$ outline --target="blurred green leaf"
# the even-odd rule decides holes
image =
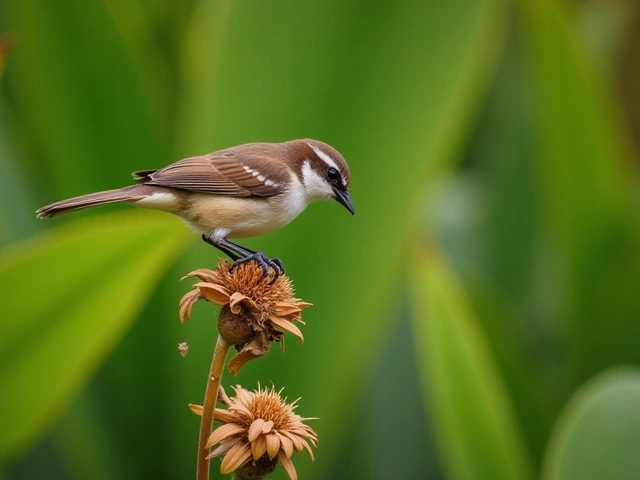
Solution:
[[[548,445],[542,477],[546,480],[626,480],[636,478],[640,469],[640,384],[640,369],[636,367],[619,367],[600,374],[578,390],[571,398],[557,422]]]
[[[22,174],[18,166],[15,137],[15,133],[12,129],[11,119],[4,115],[6,106],[4,99],[0,97],[0,249],[20,239],[38,232],[42,224],[33,213],[39,205],[34,203],[32,197],[32,185],[29,178]]]
[[[188,237],[186,229],[176,225],[176,221],[162,215],[143,215],[126,212],[72,223],[5,250],[0,257],[0,283],[3,292],[2,321],[0,325],[0,396],[3,401],[0,417],[4,430],[0,444],[0,464],[17,454],[37,438],[63,408],[107,355],[133,321],[166,268],[183,248]]]
[[[584,379],[605,366],[640,360],[640,353],[635,342],[627,340],[640,336],[640,323],[629,321],[637,303],[630,290],[640,281],[640,252],[638,246],[638,221],[637,208],[632,196],[637,173],[630,169],[631,145],[625,134],[612,85],[583,39],[577,33],[574,4],[547,0],[543,1],[522,2],[526,44],[531,61],[541,146],[537,156],[537,196],[544,226],[544,254],[543,294],[540,301],[554,306],[556,321],[549,324],[559,342],[568,346],[572,381],[566,383],[567,387],[581,383]]]
[[[512,405],[495,360],[479,323],[472,312],[464,291],[445,261],[435,249],[420,253],[412,266],[415,340],[419,367],[423,370],[422,384],[444,466],[450,478],[463,479],[509,479],[520,480],[534,477],[531,466]]]
[[[142,2],[137,1],[123,2],[113,2],[105,1],[104,5],[108,11],[110,20],[117,29],[119,36],[123,43],[122,48],[126,50],[131,59],[132,66],[135,70],[136,78],[142,87],[141,93],[144,97],[138,97],[139,101],[146,99],[152,114],[152,118],[162,130],[163,135],[160,139],[164,152],[169,151],[173,138],[171,134],[174,120],[173,110],[176,97],[171,93],[171,84],[172,76],[170,60],[161,49],[153,30],[153,12],[146,12]],[[180,2],[175,5],[174,10],[178,10],[189,2]],[[143,108],[145,104],[141,101],[138,108]]]
[[[62,0],[54,3],[43,0],[14,0],[8,2],[8,16],[13,29],[19,33],[19,45],[6,76],[9,94],[27,128],[25,146],[34,153],[21,168],[29,170],[38,186],[43,198],[69,196],[122,185],[132,170],[162,166],[168,163],[168,150],[161,148],[166,138],[160,128],[161,121],[154,114],[163,109],[152,105],[152,100],[158,100],[157,90],[145,88],[152,56],[148,54],[145,65],[134,65],[133,60],[139,58],[139,51],[129,52],[126,21],[115,23],[106,2]],[[146,28],[139,24],[139,49],[145,49]]]
[[[601,228],[616,218],[631,185],[624,179],[623,162],[628,152],[611,91],[577,33],[570,13],[561,2],[547,0],[539,2],[523,2],[528,48],[531,58],[538,102],[539,127],[542,143],[539,163],[547,217],[558,238],[569,251],[571,264],[584,262],[600,237]],[[579,265],[574,265],[580,275]]]
[[[525,329],[528,325],[502,292],[484,278],[470,278],[466,276],[464,285],[468,298],[478,322],[491,346],[495,360],[511,399],[529,453],[534,465],[538,465],[544,450],[550,430],[561,404],[560,393],[549,384],[545,369],[551,370],[552,366],[534,349],[533,342]]]

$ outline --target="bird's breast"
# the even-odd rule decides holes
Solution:
[[[247,197],[234,197],[195,193],[190,194],[182,216],[195,230],[205,233],[217,230],[222,234],[230,238],[241,238],[261,235],[281,228],[290,222],[306,208],[305,199],[290,192],[283,195],[269,198]]]

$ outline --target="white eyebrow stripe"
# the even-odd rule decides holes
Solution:
[[[340,173],[340,169],[334,160],[327,154],[323,151],[317,147],[307,142],[307,143],[317,155],[320,159],[321,159],[328,165],[334,168]]]

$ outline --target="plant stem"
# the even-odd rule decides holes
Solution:
[[[217,341],[207,382],[202,413],[199,439],[197,461],[197,471],[196,480],[209,480],[209,467],[210,461],[206,458],[208,454],[208,450],[206,444],[211,433],[214,419],[214,413],[217,400],[220,382],[230,344],[228,343],[219,335]]]

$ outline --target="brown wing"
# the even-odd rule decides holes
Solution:
[[[267,159],[257,155],[239,157],[232,154],[212,154],[203,156],[184,159],[159,170],[153,171],[142,171],[134,173],[134,178],[144,184],[161,186],[196,192],[242,197],[254,196],[265,197],[272,197],[282,193],[282,186],[289,181],[289,174],[283,162],[272,158]]]

